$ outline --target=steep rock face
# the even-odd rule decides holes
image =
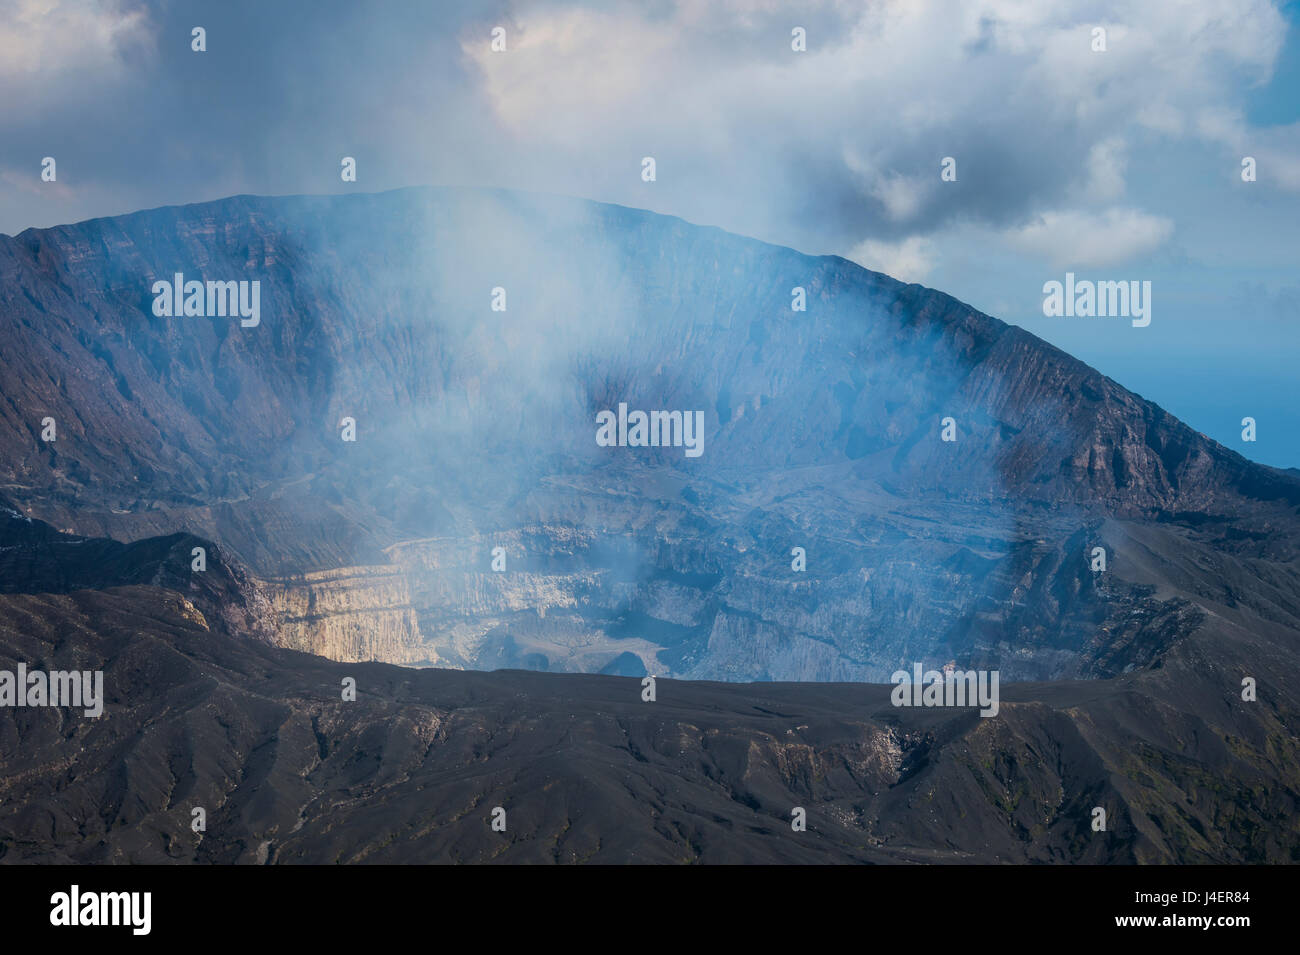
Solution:
[[[391,567],[379,566],[317,572],[272,582],[267,587],[278,626],[277,641],[283,647],[317,653],[341,661],[385,660],[396,663],[437,663],[421,632],[417,615],[411,605],[407,579]]]
[[[1103,499],[1129,508],[1202,509],[1212,495],[1297,497],[1294,479],[1244,461],[1054,348],[935,291],[903,285],[834,257],[811,257],[650,214],[590,203],[474,191],[406,190],[377,196],[274,199],[243,197],[0,237],[0,310],[14,354],[5,367],[5,413],[0,428],[9,480],[36,479],[40,491],[83,489],[80,508],[237,500],[274,479],[308,475],[338,460],[337,413],[358,415],[363,435],[412,430],[449,439],[451,428],[419,421],[422,412],[489,426],[477,439],[526,437],[541,452],[574,438],[593,452],[592,421],[562,403],[572,395],[540,378],[566,372],[586,398],[682,408],[666,399],[691,397],[705,410],[711,461],[752,469],[861,459],[887,451],[895,472],[950,493],[1031,493],[1036,500]],[[151,284],[178,272],[190,279],[260,280],[262,325],[244,330],[235,319],[154,317]],[[492,312],[479,278],[493,272],[515,281],[510,311]],[[927,438],[940,413],[957,417],[966,455]],[[42,408],[61,422],[62,444],[36,441]],[[808,289],[809,312],[790,312],[790,285]],[[525,405],[535,396],[551,399],[537,417]],[[514,412],[519,429],[486,419]],[[389,441],[381,450],[413,449],[416,443]],[[528,433],[541,423],[557,426],[557,433]]]
[[[812,257],[648,213],[574,200],[466,190],[406,190],[374,196],[224,200],[0,237],[0,480],[18,512],[82,534],[130,540],[184,533],[215,541],[243,560],[274,594],[277,640],[342,659],[652,673],[719,679],[879,680],[913,660],[997,663],[1019,678],[1058,678],[1135,664],[1199,619],[1191,602],[1214,589],[1210,572],[1140,581],[1122,553],[1112,553],[1108,577],[1085,570],[1107,519],[1159,525],[1158,552],[1183,532],[1209,565],[1222,550],[1266,577],[1293,580],[1300,481],[1243,460],[1055,348],[934,291],[898,283],[835,257]],[[683,448],[597,448],[595,414],[618,406],[703,413],[703,454],[688,458]],[[260,282],[261,323],[245,329],[236,318],[154,316],[152,282],[180,273],[187,279]],[[940,441],[942,418],[956,420],[958,441]],[[808,311],[791,311],[793,287],[807,290]],[[495,546],[507,551],[507,571],[490,569]],[[357,442],[340,440],[343,419],[355,421]],[[791,569],[793,548],[807,552],[808,570]],[[57,422],[57,440],[41,440],[43,419]],[[497,288],[508,297],[504,312],[490,307]],[[1132,658],[1103,646],[1113,636]]]

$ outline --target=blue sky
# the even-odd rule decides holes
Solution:
[[[1046,338],[1244,455],[1278,466],[1300,466],[1300,280],[1296,270],[1300,201],[1300,4],[1255,0],[1171,0],[1147,3],[1010,0],[763,1],[693,0],[494,2],[155,2],[151,0],[0,0],[0,232],[229,195],[372,191],[424,183],[491,185],[576,195],[661,211],[815,253],[833,253],[946,292]],[[1138,330],[1122,319],[1045,318],[1041,287],[1069,271],[1085,279],[1152,281],[1152,324]],[[356,156],[360,181],[346,186],[337,174],[341,156]],[[658,161],[658,181],[642,182],[639,161],[648,154]],[[1258,443],[1242,443],[1240,420],[1258,420]],[[39,180],[45,155],[58,160],[58,182]],[[489,35],[497,25],[506,30],[507,51],[492,53]],[[207,53],[190,50],[192,27],[207,29]],[[944,156],[957,159],[957,182],[938,178]],[[1241,181],[1243,156],[1257,159],[1258,181]],[[807,51],[791,50],[792,28],[805,29]],[[1093,50],[1097,27],[1106,30],[1106,51]]]

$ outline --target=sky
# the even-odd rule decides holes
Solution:
[[[965,0],[530,2],[175,0],[0,0],[0,233],[231,195],[376,191],[421,184],[498,186],[585,197],[658,211],[816,254],[838,254],[903,280],[936,288],[1056,344],[1248,458],[1300,468],[1300,28],[1300,3],[1269,0],[1053,0]],[[1151,281],[1151,324],[1135,328],[1127,318],[1046,317],[1043,285],[1068,273],[1093,281]],[[344,155],[357,161],[356,183],[339,178]],[[1257,442],[1243,442],[1241,420],[1256,419]],[[656,181],[641,179],[645,156],[656,158]],[[956,181],[940,178],[944,157],[955,159]],[[45,156],[56,160],[55,182],[40,177]],[[206,30],[206,51],[192,50],[193,28]],[[1243,158],[1255,159],[1255,182],[1242,180]],[[794,29],[803,29],[807,49],[792,49]],[[491,49],[498,26],[507,48]]]

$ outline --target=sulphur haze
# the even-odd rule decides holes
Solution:
[[[5,478],[17,511],[82,534],[130,540],[183,532],[216,541],[233,555],[256,594],[245,599],[281,644],[339,659],[490,669],[504,667],[737,680],[886,680],[901,667],[998,670],[1003,680],[1109,675],[1149,664],[1225,603],[1291,622],[1295,610],[1283,596],[1300,484],[1289,474],[1249,463],[1059,350],[935,291],[900,283],[835,256],[815,257],[637,210],[570,199],[481,190],[415,189],[374,195],[230,199],[0,237],[0,306],[6,350],[0,434]],[[207,290],[235,280],[258,290],[258,325],[207,313]],[[158,314],[153,284],[182,276],[180,313]]]

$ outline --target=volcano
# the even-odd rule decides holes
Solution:
[[[485,190],[413,189],[373,195],[227,199],[0,237],[0,662],[106,671],[106,718],[74,725],[51,711],[3,711],[2,858],[92,861],[633,861],[1296,861],[1300,760],[1293,678],[1300,646],[1300,478],[1244,459],[1058,349],[936,291],[897,282],[835,256],[811,256],[647,212],[573,199]],[[886,684],[895,670],[946,665],[1001,673],[1000,715],[892,708]],[[598,441],[599,416],[621,408],[703,422],[698,456],[668,442]],[[258,288],[258,323],[183,306],[189,280],[206,289]],[[520,826],[505,840],[474,814],[511,805]],[[178,277],[182,309],[156,315],[155,286]],[[201,839],[189,830],[190,804],[224,808]],[[1110,806],[1108,832],[1089,829],[1094,807]],[[790,832],[792,807],[808,809],[808,833]],[[647,675],[661,680],[654,704],[639,696]],[[337,687],[350,676],[361,695],[342,703]]]

